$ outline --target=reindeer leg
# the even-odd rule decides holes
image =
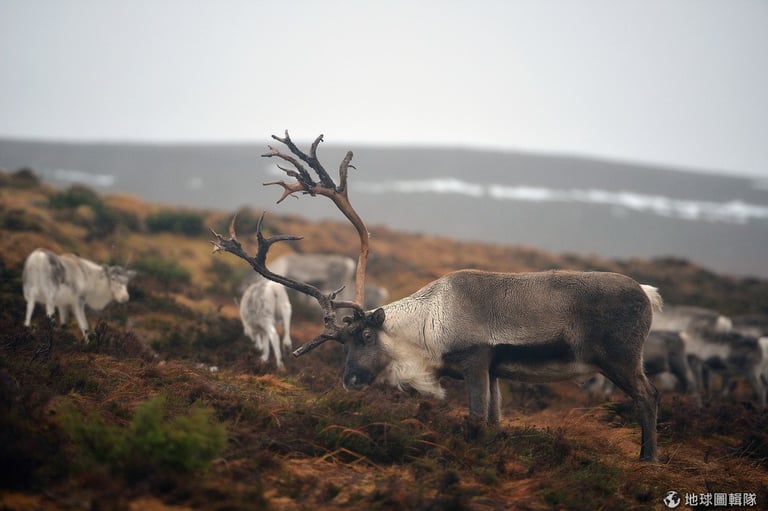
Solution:
[[[290,335],[291,321],[292,308],[290,303],[286,298],[281,305],[281,313],[282,321],[284,329],[283,337],[282,341],[283,349],[286,350],[286,354],[292,352],[292,340]]]
[[[25,320],[24,325],[28,328],[31,324],[31,320],[34,310],[36,304],[34,298],[27,300]]]
[[[698,357],[691,356],[687,357],[689,366],[690,367],[693,378],[694,391],[696,395],[696,400],[699,405],[702,403],[703,399],[707,398],[704,380],[705,379],[703,366],[703,362]]]
[[[658,391],[647,379],[643,373],[637,377],[640,390],[639,394],[635,400],[635,406],[638,410],[640,415],[641,429],[641,448],[640,461],[657,461],[657,422],[658,404],[660,396]]]
[[[659,397],[658,390],[647,380],[642,367],[642,361],[638,361],[634,371],[627,371],[620,368],[606,367],[602,368],[605,374],[614,384],[628,395],[632,400],[641,425],[641,442],[640,461],[657,461],[657,412]]]
[[[270,325],[267,332],[267,344],[265,347],[265,353],[269,354],[270,346],[275,356],[277,369],[281,371],[284,370],[284,365],[282,359],[282,353],[280,343],[280,338],[276,329],[274,325]]]
[[[46,314],[49,318],[53,318],[54,317],[56,308],[55,303],[52,298],[50,299],[46,299]]]
[[[68,312],[67,307],[66,305],[62,305],[58,307],[59,319],[61,325],[63,326],[67,323],[68,319]]]
[[[461,363],[461,371],[465,380],[468,389],[470,416],[491,422],[491,417],[490,413],[491,407],[491,378],[489,369],[490,363],[490,353],[486,350],[479,349],[475,352],[466,352]],[[496,381],[496,391],[498,391],[498,381]],[[498,418],[498,409],[494,413]]]
[[[261,351],[261,361],[265,363],[269,361],[269,345],[268,334],[262,331],[256,334],[256,338],[254,340],[254,344],[257,349]]]
[[[73,305],[73,311],[78,324],[81,330],[86,343],[88,342],[88,333],[89,325],[85,313],[85,306],[84,299],[82,299],[75,305]]]
[[[501,399],[499,383],[499,379],[491,374],[489,383],[490,391],[488,422],[492,424],[498,424],[501,419]]]
[[[696,404],[700,406],[702,404],[701,400],[701,396],[697,389],[696,378],[685,354],[681,354],[672,357],[670,361],[670,370],[676,377],[680,383],[681,389],[684,392],[692,396]]]
[[[753,388],[757,398],[759,404],[760,410],[764,410],[766,406],[766,383],[762,381],[760,367],[754,368],[749,372],[748,378]]]

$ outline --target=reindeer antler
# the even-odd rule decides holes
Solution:
[[[320,164],[316,154],[319,143],[323,141],[323,134],[319,135],[311,145],[309,156],[300,150],[293,142],[286,129],[284,139],[272,134],[272,138],[286,145],[296,157],[286,154],[269,145],[270,152],[262,155],[264,157],[277,157],[290,163],[295,167],[296,171],[277,166],[289,176],[295,178],[294,182],[287,183],[283,181],[264,183],[264,185],[278,185],[284,188],[283,194],[277,202],[281,202],[287,197],[297,193],[309,194],[313,196],[322,195],[329,198],[354,226],[360,239],[360,251],[358,259],[356,275],[355,302],[361,306],[364,302],[365,275],[369,250],[369,234],[364,223],[352,206],[348,197],[347,177],[349,168],[355,168],[351,163],[353,155],[352,151],[347,152],[339,167],[339,185],[337,186],[324,167]],[[317,174],[320,182],[315,182],[309,173],[299,160],[303,161]]]
[[[297,357],[308,352],[328,340],[335,340],[342,342],[338,335],[343,328],[336,322],[336,310],[342,308],[351,308],[358,314],[363,314],[365,276],[369,246],[369,234],[362,220],[352,206],[348,197],[347,177],[349,168],[356,168],[350,164],[354,153],[348,151],[340,165],[338,187],[318,159],[316,154],[319,143],[323,141],[323,134],[319,135],[311,145],[309,155],[300,150],[292,141],[286,129],[284,139],[273,135],[272,138],[286,145],[294,156],[286,154],[269,145],[270,152],[261,156],[266,157],[277,157],[292,164],[295,170],[277,166],[296,181],[288,183],[281,181],[267,183],[263,185],[280,185],[283,189],[283,194],[277,202],[281,202],[287,197],[297,193],[327,196],[355,227],[360,239],[360,253],[358,259],[356,278],[355,301],[336,301],[335,298],[341,289],[325,295],[317,287],[271,272],[266,266],[266,256],[271,245],[277,242],[301,240],[301,236],[279,235],[266,238],[262,235],[263,213],[258,223],[257,228],[258,251],[256,256],[252,257],[244,250],[235,233],[235,215],[229,226],[229,239],[212,231],[217,240],[211,242],[214,246],[214,252],[224,251],[229,252],[245,260],[262,276],[315,298],[323,310],[324,332],[309,342],[296,349],[292,354]],[[318,176],[319,182],[315,181],[302,163],[306,163]]]
[[[336,301],[335,297],[340,290],[325,294],[314,286],[271,272],[266,266],[266,257],[271,246],[275,243],[283,241],[297,241],[303,238],[299,236],[289,235],[278,235],[267,238],[263,236],[263,222],[266,212],[263,212],[257,224],[257,232],[258,250],[256,256],[250,256],[245,250],[237,238],[235,230],[236,214],[232,219],[229,226],[229,238],[225,238],[211,229],[212,234],[217,238],[210,243],[214,246],[213,253],[224,251],[236,255],[250,264],[253,269],[266,278],[313,297],[318,301],[323,311],[324,325],[324,332],[313,340],[294,351],[294,355],[298,356],[311,350],[328,340],[340,340],[337,335],[340,329],[336,322],[336,310],[342,308],[351,308],[362,313],[362,307],[355,302],[341,301]]]

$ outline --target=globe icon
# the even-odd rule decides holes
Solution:
[[[667,493],[663,499],[663,502],[667,508],[673,509],[678,507],[681,502],[680,496],[677,491],[672,490],[667,492]]]

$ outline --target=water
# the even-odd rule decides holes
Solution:
[[[332,175],[347,149],[354,149],[356,170],[350,170],[350,198],[374,235],[377,224],[415,232],[505,244],[527,244],[548,250],[612,257],[682,257],[724,273],[768,277],[768,188],[766,181],[604,161],[512,153],[426,148],[341,147],[321,146],[319,156]],[[102,193],[131,193],[147,201],[231,211],[243,206],[318,219],[344,219],[326,199],[303,197],[276,205],[282,189],[261,183],[284,178],[273,159],[261,158],[267,144],[189,146],[27,143],[0,140],[0,166],[12,170],[29,165],[47,181],[60,185],[83,183]]]

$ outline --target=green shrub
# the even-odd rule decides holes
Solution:
[[[86,471],[94,469],[95,466],[103,464],[110,466],[117,466],[127,449],[125,436],[118,428],[108,425],[100,415],[92,412],[83,415],[71,404],[64,408],[60,414],[60,424],[72,443],[74,470]]]
[[[24,167],[12,173],[8,177],[8,185],[14,188],[19,188],[23,189],[36,188],[40,186],[40,179],[31,168]]]
[[[169,473],[184,474],[206,469],[223,451],[226,445],[226,431],[224,426],[213,420],[213,409],[196,404],[189,409],[188,413],[170,417],[165,396],[159,395],[138,406],[128,427],[124,428],[106,423],[100,415],[93,413],[82,415],[72,406],[65,407],[61,414],[61,426],[70,437],[76,469],[91,470],[96,466],[104,466],[116,475],[121,475],[127,480],[135,480],[142,477],[163,476]]]
[[[96,192],[85,186],[81,185],[73,185],[67,189],[56,193],[50,196],[48,200],[49,207],[56,209],[73,209],[83,205],[90,206],[95,209],[103,207],[106,207],[101,199]]]
[[[166,259],[158,255],[151,254],[142,257],[132,264],[132,268],[139,272],[142,277],[149,276],[160,281],[162,284],[167,285],[173,283],[189,283],[191,278],[190,272],[175,260],[171,259]]]
[[[201,214],[195,212],[175,211],[166,210],[154,214],[148,215],[145,220],[145,224],[148,230],[153,233],[162,232],[169,232],[192,236],[200,235],[203,230],[203,218]]]
[[[165,397],[158,396],[139,406],[130,425],[126,444],[130,447],[130,455],[139,470],[143,470],[147,460],[160,469],[165,469],[181,473],[187,473],[206,468],[212,460],[220,455],[226,444],[226,431],[223,425],[212,421],[213,409],[194,404],[187,414],[168,419],[165,413]]]

